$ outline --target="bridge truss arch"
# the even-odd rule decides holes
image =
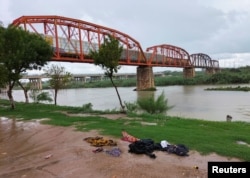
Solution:
[[[102,26],[88,22],[71,18],[64,17],[60,16],[23,16],[16,19],[11,23],[15,26],[20,26],[25,30],[39,34],[45,37],[49,42],[52,46],[54,50],[52,61],[71,62],[93,63],[93,59],[90,58],[89,54],[90,50],[97,50],[104,41],[107,36],[110,35],[118,39],[123,48],[123,52],[119,64],[130,65],[147,65],[147,60],[141,47],[139,42],[134,39],[126,34],[113,29]]]
[[[220,67],[219,66],[219,61],[217,60],[212,60],[211,63],[212,61],[212,66],[214,69],[218,69],[218,71]]]
[[[163,44],[161,45],[157,45],[150,47],[149,47],[145,50],[149,53],[146,53],[146,57],[149,59],[148,62],[151,63],[152,66],[157,65],[165,66],[170,67],[191,67],[191,65],[192,65],[190,60],[189,53],[185,50],[179,47],[167,44]]]
[[[206,54],[202,53],[194,53],[196,54],[191,54],[190,57],[192,65],[198,68],[219,68],[219,62],[216,60],[212,60],[210,56]]]

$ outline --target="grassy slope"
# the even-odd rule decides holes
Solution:
[[[175,117],[162,116],[158,115],[139,115],[129,114],[130,119],[124,118],[116,120],[107,119],[107,118],[99,116],[100,112],[96,112],[96,115],[82,117],[78,116],[70,116],[62,113],[61,111],[72,113],[76,113],[83,112],[83,108],[79,107],[68,107],[40,104],[34,104],[16,103],[16,109],[14,110],[9,109],[9,102],[5,100],[0,100],[0,116],[4,116],[6,117],[27,120],[49,118],[50,120],[42,122],[46,124],[65,126],[75,126],[78,130],[87,131],[92,129],[99,130],[101,134],[110,135],[119,138],[121,137],[121,130],[124,129],[130,134],[140,138],[150,138],[158,142],[162,140],[166,140],[173,144],[181,143],[187,145],[190,149],[198,151],[203,154],[208,154],[214,152],[223,156],[236,157],[246,161],[250,161],[250,148],[246,145],[240,145],[235,142],[239,141],[243,141],[250,144],[250,123],[240,122],[216,122],[191,119],[183,119]],[[157,125],[145,125],[141,124],[142,121],[147,122],[157,123]]]

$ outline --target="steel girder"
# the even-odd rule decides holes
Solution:
[[[149,62],[153,65],[158,65],[174,67],[191,67],[192,65],[190,60],[189,53],[185,50],[179,47],[167,44],[161,44],[163,45],[158,45],[150,47],[149,46],[146,50],[148,53],[149,51],[152,52],[148,54],[149,56]]]
[[[105,37],[110,35],[118,39],[124,50],[123,49],[122,59],[120,60],[120,64],[127,65],[145,65],[147,64],[145,56],[139,42],[134,39],[126,34],[110,28],[105,27],[95,24],[80,20],[59,16],[22,16],[22,17],[15,19],[12,24],[16,26],[20,26],[24,29],[29,31],[43,35],[48,38],[52,41],[54,49],[54,55],[52,59],[54,61],[76,62],[93,63],[93,59],[90,58],[88,54],[90,50],[97,50],[99,46],[103,43]]]
[[[207,54],[201,53],[195,53],[197,54],[192,54],[191,53],[190,58],[192,65],[198,68],[219,68],[219,62],[216,60],[212,60]]]

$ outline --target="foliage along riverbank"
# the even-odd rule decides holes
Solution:
[[[246,91],[244,92],[250,91],[250,87],[242,86],[244,87],[238,86],[236,87],[223,87],[209,88],[205,89],[205,90],[209,90],[224,91]]]
[[[28,104],[20,102],[17,102],[15,111],[9,108],[9,101],[0,99],[0,117],[7,117],[13,119],[27,121],[31,121],[35,119],[40,120],[44,124],[48,124],[58,126],[73,126],[80,131],[99,130],[101,134],[107,135],[111,135],[119,139],[121,136],[121,131],[124,130],[140,138],[150,138],[156,141],[166,140],[173,144],[181,143],[187,145],[192,150],[196,150],[203,154],[216,153],[223,156],[231,157],[235,157],[246,161],[250,161],[250,137],[249,133],[250,127],[250,123],[240,122],[222,122],[208,121],[193,119],[185,119],[178,117],[170,117],[165,115],[155,114],[141,114],[129,113],[121,115],[118,119],[109,119],[110,114],[119,114],[119,111],[94,111],[88,107],[74,107],[58,106],[46,104],[38,104],[32,103]],[[48,118],[45,121],[44,118]]]
[[[240,84],[249,83],[250,81],[250,66],[245,66],[247,67],[233,68],[223,69],[219,72],[212,75],[209,75],[204,72],[206,71],[196,71],[196,74],[194,78],[184,78],[183,76],[183,72],[181,71],[167,71],[163,72],[165,76],[156,76],[155,79],[155,86],[159,86],[182,85],[196,85],[219,84]],[[67,88],[97,88],[112,87],[110,80],[103,80],[101,81],[92,81],[84,83],[72,81],[68,86]],[[114,79],[115,83],[118,87],[135,87],[136,85],[136,78],[130,78],[128,79]],[[44,81],[43,86],[44,89],[48,89],[49,87],[48,83]]]

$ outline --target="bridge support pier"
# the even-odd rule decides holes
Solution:
[[[9,86],[7,84],[4,88],[0,88],[0,94],[7,94],[8,89],[9,91]]]
[[[183,70],[183,74],[184,78],[191,78],[195,77],[195,68],[184,68]]]
[[[206,68],[206,74],[215,74],[216,72],[214,68]]]
[[[138,91],[147,90],[155,90],[154,76],[152,67],[144,66],[141,66],[137,67],[137,86],[136,90]]]
[[[42,88],[42,82],[41,78],[30,78],[29,80],[31,85],[31,89],[37,89],[41,90]]]

